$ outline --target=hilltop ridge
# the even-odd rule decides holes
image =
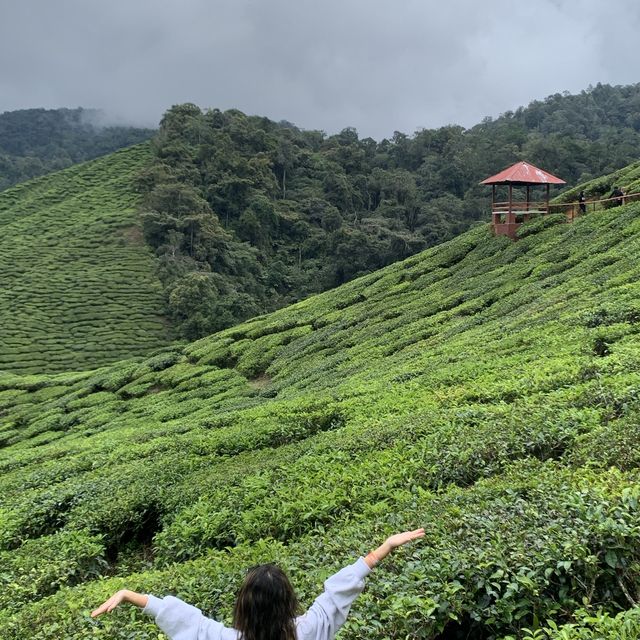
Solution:
[[[630,608],[628,594],[638,580],[640,530],[637,415],[640,381],[640,204],[585,215],[569,226],[557,215],[525,224],[518,242],[492,237],[486,224],[401,262],[284,309],[143,360],[121,362],[93,371],[52,377],[0,375],[0,516],[0,559],[7,568],[0,617],[2,638],[85,638],[92,624],[81,614],[117,587],[176,594],[228,621],[234,588],[246,565],[273,559],[288,568],[305,604],[313,597],[324,575],[396,528],[425,525],[428,541],[375,572],[342,633],[344,638],[380,637],[380,620],[388,637],[469,638],[523,637],[524,627],[577,621],[585,639],[594,627],[635,624],[632,609],[621,621],[587,620],[578,609],[603,607],[612,614]],[[104,638],[156,638],[157,632],[149,621],[137,616],[134,621],[109,618],[90,632]]]
[[[122,148],[148,140],[153,134],[153,130],[109,124],[105,113],[95,109],[47,109],[37,108],[0,112],[0,190],[30,179],[108,154]]]

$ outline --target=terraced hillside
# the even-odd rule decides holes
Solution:
[[[92,367],[146,353],[167,343],[166,327],[161,316],[163,308],[160,285],[154,274],[154,259],[142,239],[135,210],[138,197],[132,189],[133,179],[149,156],[148,146],[144,144],[25,183],[0,193],[0,370],[19,372],[54,372]]]
[[[95,623],[87,612],[118,587],[180,596],[229,622],[234,592],[248,564],[274,560],[288,569],[305,605],[314,598],[324,577],[395,530],[424,525],[427,538],[377,567],[353,610],[341,638],[637,638],[640,571],[640,423],[640,204],[585,216],[569,226],[556,215],[524,225],[519,242],[493,237],[485,225],[412,258],[271,315],[261,317],[181,348],[83,373],[50,376],[0,376],[0,637],[6,640],[160,638],[154,625],[140,614],[124,609]]]

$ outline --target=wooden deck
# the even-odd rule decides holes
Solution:
[[[492,224],[495,236],[505,235],[516,240],[517,231],[522,224],[533,217],[558,213],[564,213],[569,223],[581,215],[590,212],[608,209],[617,206],[640,200],[640,192],[637,192],[618,197],[584,201],[585,212],[580,212],[580,202],[575,202],[555,204],[544,202],[494,202],[492,206]]]

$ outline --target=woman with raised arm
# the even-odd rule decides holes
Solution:
[[[324,585],[325,589],[305,614],[296,617],[298,606],[297,598],[285,573],[273,564],[260,565],[249,570],[237,597],[234,609],[233,628],[224,627],[221,623],[205,617],[200,610],[172,596],[159,598],[126,590],[119,591],[91,613],[92,618],[111,611],[124,602],[134,604],[153,617],[160,628],[172,640],[331,640],[344,623],[354,600],[364,587],[364,579],[376,565],[394,549],[424,535],[424,528],[392,535],[379,547],[329,578]]]

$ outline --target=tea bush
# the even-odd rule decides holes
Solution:
[[[54,372],[95,367],[126,358],[145,355],[168,342],[167,327],[162,317],[164,305],[160,283],[155,274],[155,259],[143,240],[136,208],[140,197],[131,187],[133,179],[152,156],[147,142],[98,159],[6,189],[0,193],[0,325],[2,329],[2,348],[0,352],[0,370],[27,373]]]
[[[189,344],[106,365],[92,371],[54,375],[0,374],[0,573],[3,588],[0,637],[9,639],[159,638],[157,628],[137,612],[125,610],[95,623],[86,613],[115,589],[126,587],[161,594],[172,592],[229,622],[234,593],[248,564],[275,560],[289,571],[305,605],[311,603],[326,576],[395,530],[425,525],[427,540],[402,550],[375,570],[341,634],[345,638],[620,638],[637,630],[636,603],[640,601],[638,409],[640,405],[640,335],[635,309],[640,290],[640,205],[632,204],[537,230],[514,243],[493,237],[485,227],[336,289]]]

